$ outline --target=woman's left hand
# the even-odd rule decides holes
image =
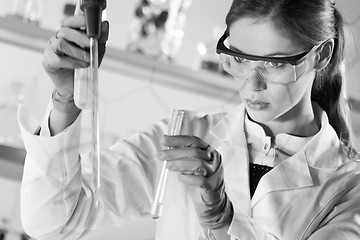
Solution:
[[[163,144],[169,149],[158,153],[158,160],[167,161],[167,169],[179,173],[179,180],[184,183],[193,202],[201,224],[204,228],[211,229],[216,229],[231,221],[233,213],[232,205],[226,195],[224,182],[222,162],[221,161],[221,155],[208,144],[196,136],[181,135],[179,136],[165,136]]]
[[[210,190],[217,187],[213,184],[208,184],[207,178],[214,174],[221,164],[221,155],[213,149],[201,139],[194,136],[183,135],[181,136],[164,136],[164,146],[168,147],[168,149],[158,153],[158,158],[163,161],[167,160],[167,168],[171,171],[175,171],[180,173],[179,177],[182,182]]]

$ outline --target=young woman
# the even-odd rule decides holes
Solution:
[[[243,103],[227,113],[208,115],[186,112],[180,136],[166,136],[168,120],[160,121],[147,131],[141,132],[102,151],[102,183],[99,206],[92,201],[91,177],[88,171],[89,155],[79,156],[80,111],[75,106],[73,100],[73,68],[88,66],[88,53],[82,48],[88,46],[87,36],[77,30],[85,24],[82,16],[69,18],[52,39],[44,55],[44,67],[55,85],[52,101],[52,105],[38,134],[33,134],[39,126],[31,123],[24,112],[20,110],[19,119],[27,151],[21,197],[23,226],[28,233],[37,239],[79,239],[102,227],[119,224],[139,216],[149,215],[162,163],[166,159],[169,172],[167,192],[162,216],[157,223],[156,240],[181,239],[246,239],[259,240],[276,239],[287,240],[300,239],[319,240],[360,239],[360,165],[351,138],[343,92],[344,27],[342,17],[331,0],[234,0],[226,19],[227,29],[216,46],[225,70],[234,76]],[[108,24],[103,22],[102,47],[107,38]]]

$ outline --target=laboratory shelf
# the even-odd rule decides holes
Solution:
[[[157,83],[183,90],[194,92],[201,95],[205,95],[213,98],[228,99],[235,95],[237,92],[235,84],[230,78],[217,73],[204,70],[196,70],[170,63],[156,60],[137,53],[131,52],[121,49],[108,46],[105,57],[100,70],[111,71],[121,75],[125,75],[146,81],[157,81]],[[12,17],[0,17],[0,42],[11,44],[31,50],[43,52],[54,32],[46,29],[41,28],[36,25],[24,22],[19,19]]]

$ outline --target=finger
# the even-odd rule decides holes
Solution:
[[[184,158],[175,160],[174,159],[166,161],[166,168],[171,171],[174,171],[179,172],[185,174],[192,174],[197,173],[203,176],[207,177],[213,175],[214,172],[216,172],[221,164],[221,162],[220,158],[216,158],[209,160],[204,160],[197,158]]]
[[[214,191],[218,189],[219,189],[224,182],[223,171],[223,169],[221,165],[218,170],[213,175],[209,176],[196,175],[186,174],[179,174],[178,179],[186,185],[195,186],[205,189],[207,191]]]
[[[208,144],[207,151],[207,155],[210,160],[209,163],[211,166],[213,170],[213,172],[216,171],[219,166],[220,166],[222,161],[222,157],[220,153],[214,149],[209,145]]]
[[[45,70],[50,73],[58,71],[60,69],[66,69],[83,68],[88,67],[89,63],[72,58],[64,55],[60,56],[53,51],[52,49],[48,48],[47,48],[44,53],[44,58],[42,64]]]
[[[159,152],[157,156],[159,160],[163,161],[167,160],[168,161],[175,161],[181,159],[188,159],[192,158],[193,159],[197,159],[206,161],[210,161],[209,155],[206,150],[204,150],[197,148],[181,147],[183,148],[175,148]]]
[[[165,161],[163,160],[167,160],[167,168],[172,171],[184,172],[189,171],[200,171],[199,169],[204,169],[206,170],[201,170],[203,176],[211,176],[215,172],[216,172],[221,164],[221,155],[215,150],[208,146],[207,150],[196,149],[192,148],[184,148],[168,150],[159,153],[159,159]]]
[[[179,181],[183,182],[185,184],[190,186],[194,186],[199,187],[205,189],[211,189],[211,187],[208,182],[207,177],[201,176],[202,175],[196,176],[198,175],[193,175],[179,174],[178,177]]]
[[[206,143],[201,139],[195,136],[185,135],[179,135],[173,136],[165,135],[163,139],[163,144],[168,147],[172,148],[189,147],[195,148],[206,149],[208,145],[207,143]]]
[[[66,27],[61,27],[57,33],[56,34],[56,38],[58,39],[62,38],[77,45],[82,48],[89,48],[90,46],[90,42],[88,37],[86,33],[82,31]]]
[[[208,176],[210,173],[211,169],[204,161],[200,161],[197,159],[180,159],[182,160],[167,162],[166,167],[169,171],[178,172],[187,175],[187,174],[194,175]]]
[[[63,38],[53,38],[50,42],[50,49],[56,54],[60,57],[65,55],[66,56],[73,58],[77,60],[89,63],[90,61],[90,55],[89,51],[82,48],[68,41]]]
[[[71,16],[65,19],[62,24],[62,27],[68,27],[72,28],[77,29],[83,28],[84,29],[86,25],[85,20],[85,19],[84,15],[74,15],[76,16]]]

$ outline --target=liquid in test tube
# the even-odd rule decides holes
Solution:
[[[168,170],[166,167],[167,161],[164,161],[162,168],[162,169],[154,200],[151,213],[154,219],[158,219],[161,215],[163,204],[163,199],[164,197],[167,180]],[[182,123],[184,115],[184,111],[182,110],[173,110],[170,121],[168,129],[168,135],[174,136],[175,135],[179,135],[180,133]]]

